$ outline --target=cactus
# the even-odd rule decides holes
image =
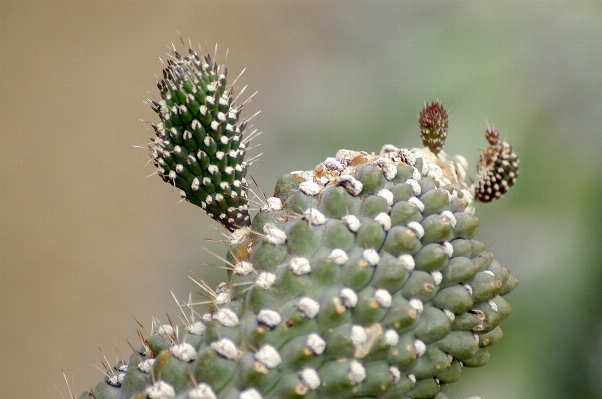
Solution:
[[[228,251],[224,259],[229,279],[210,292],[209,312],[199,316],[191,302],[180,304],[182,325],[157,323],[126,362],[107,367],[106,378],[79,398],[113,399],[140,398],[160,399],[357,398],[446,398],[445,387],[460,378],[464,367],[479,367],[489,362],[488,348],[503,337],[499,324],[512,310],[504,298],[518,282],[476,236],[480,220],[474,216],[474,199],[488,202],[504,194],[518,176],[518,161],[509,144],[500,142],[495,128],[487,127],[486,136],[491,146],[482,152],[474,185],[466,177],[467,163],[462,156],[449,156],[442,150],[448,123],[447,110],[438,102],[427,104],[418,117],[424,148],[406,149],[385,145],[379,153],[340,150],[310,170],[292,172],[279,178],[272,193],[251,221],[248,208],[245,152],[248,139],[242,138],[246,123],[238,120],[242,105],[235,105],[224,68],[190,49],[187,56],[174,51],[158,85],[163,100],[152,104],[161,121],[153,125],[156,135],[148,149],[161,179],[181,189],[183,198],[202,208],[229,231]]]

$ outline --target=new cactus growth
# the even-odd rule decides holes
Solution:
[[[245,123],[239,121],[240,105],[235,107],[223,68],[190,49],[187,57],[174,52],[159,83],[162,100],[153,104],[162,121],[153,126],[157,136],[152,139],[151,156],[163,180],[182,189],[184,198],[203,209],[230,232],[227,255],[228,280],[212,290],[208,313],[199,316],[189,302],[190,312],[182,312],[183,325],[157,325],[128,360],[111,368],[103,382],[79,398],[122,399],[398,398],[446,398],[445,387],[460,378],[464,367],[479,367],[489,362],[488,348],[503,337],[499,322],[508,316],[512,308],[503,298],[518,282],[483,243],[474,239],[480,222],[474,215],[474,198],[487,202],[505,193],[518,174],[518,160],[507,143],[500,143],[492,127],[486,132],[490,145],[481,157],[474,187],[466,178],[466,159],[447,155],[442,149],[447,132],[447,110],[438,102],[429,104],[420,112],[419,123],[425,148],[405,149],[386,144],[379,153],[342,150],[307,171],[294,171],[279,178],[272,194],[251,221],[248,212],[244,131]]]
[[[239,122],[239,114],[243,105],[235,106],[231,89],[226,86],[227,70],[211,60],[210,54],[202,57],[189,48],[189,53],[186,57],[175,51],[163,71],[163,79],[157,83],[162,98],[160,102],[153,101],[153,110],[159,115],[161,122],[152,125],[157,137],[151,139],[151,156],[159,175],[163,180],[180,188],[182,197],[188,201],[203,208],[210,215],[230,231],[250,224],[246,193],[247,183],[245,178],[249,162],[245,161],[246,143],[242,136],[247,122]]]

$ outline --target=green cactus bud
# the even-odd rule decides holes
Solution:
[[[186,200],[202,208],[212,217],[231,231],[250,224],[247,201],[245,176],[250,163],[245,160],[247,142],[242,138],[247,122],[238,120],[242,105],[233,105],[232,89],[226,83],[227,70],[211,60],[210,55],[200,56],[189,47],[187,56],[174,51],[163,72],[163,79],[157,83],[162,100],[152,102],[154,111],[159,115],[161,122],[153,125],[156,135],[149,147],[151,157],[162,180],[179,188]]]
[[[441,389],[460,378],[463,366],[474,367],[485,365],[491,357],[487,349],[503,337],[499,324],[512,310],[503,298],[518,282],[482,243],[473,239],[479,229],[479,219],[474,216],[473,198],[485,195],[478,183],[474,195],[466,180],[466,163],[462,157],[450,157],[441,150],[447,131],[447,112],[438,102],[428,105],[420,114],[421,133],[426,148],[402,149],[386,144],[378,154],[361,151],[341,150],[312,169],[284,174],[251,222],[246,202],[244,123],[238,122],[240,107],[233,106],[224,68],[190,50],[188,57],[174,52],[159,83],[163,100],[153,105],[161,118],[150,153],[163,179],[183,189],[186,200],[201,206],[230,231],[227,256],[228,280],[212,292],[208,313],[200,315],[190,302],[178,306],[191,308],[193,318],[182,313],[183,326],[157,325],[122,369],[113,368],[99,384],[81,398],[259,399],[264,398],[447,398]],[[488,130],[489,149],[500,147],[496,131]],[[501,167],[517,167],[499,156]]]

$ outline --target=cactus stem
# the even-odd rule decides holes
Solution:
[[[473,195],[486,202],[512,185],[518,173],[518,160],[508,143],[500,142],[497,130],[488,124],[485,135],[490,145],[481,157],[473,193],[466,180],[466,161],[461,157],[450,157],[442,150],[448,127],[448,113],[438,101],[425,105],[418,117],[424,148],[405,149],[385,144],[380,153],[342,150],[309,170],[292,172],[280,178],[272,194],[267,196],[252,179],[257,189],[250,188],[246,178],[248,168],[261,154],[245,159],[251,140],[261,134],[256,131],[243,137],[243,132],[258,112],[246,119],[239,119],[240,110],[255,94],[236,107],[233,89],[242,73],[228,86],[226,68],[216,63],[217,44],[213,55],[199,55],[188,46],[188,54],[179,54],[172,42],[158,86],[162,100],[147,100],[161,121],[151,126],[155,134],[147,148],[159,176],[166,182],[179,188],[181,197],[200,207],[230,232],[210,241],[226,243],[227,252],[224,258],[203,247],[220,262],[203,265],[228,270],[228,279],[214,288],[192,271],[190,278],[200,289],[198,301],[179,301],[173,293],[181,322],[176,327],[169,315],[167,325],[153,316],[149,334],[137,320],[142,345],[129,365],[118,359],[114,368],[102,353],[105,379],[81,398],[120,399],[229,398],[244,399],[316,397],[399,397],[446,398],[439,391],[460,377],[462,364],[475,368],[489,361],[487,348],[502,337],[498,323],[510,313],[511,308],[502,297],[516,287],[516,279],[494,259],[484,244],[473,239],[480,222],[474,215]],[[260,209],[251,223],[249,205]]]

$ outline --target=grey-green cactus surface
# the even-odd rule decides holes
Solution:
[[[239,122],[240,106],[234,105],[224,68],[190,50],[187,56],[174,52],[159,83],[162,99],[152,105],[162,121],[154,125],[156,134],[150,147],[151,156],[163,180],[182,189],[182,198],[201,207],[229,231],[229,246],[224,258],[228,272],[228,280],[212,290],[208,313],[200,314],[182,305],[181,324],[155,325],[149,336],[141,336],[142,344],[127,360],[108,369],[105,379],[79,398],[118,399],[405,398],[446,398],[445,387],[460,378],[464,367],[479,367],[489,362],[489,347],[503,338],[500,323],[512,310],[504,298],[518,282],[475,235],[480,227],[474,205],[475,198],[488,202],[506,192],[518,176],[518,159],[508,144],[499,141],[488,127],[486,136],[492,146],[483,151],[475,184],[468,179],[466,159],[447,155],[442,149],[447,132],[447,112],[439,102],[425,106],[419,120],[425,147],[407,149],[385,144],[379,153],[343,149],[309,170],[291,172],[281,177],[257,214],[251,219],[247,203],[244,122]]]

